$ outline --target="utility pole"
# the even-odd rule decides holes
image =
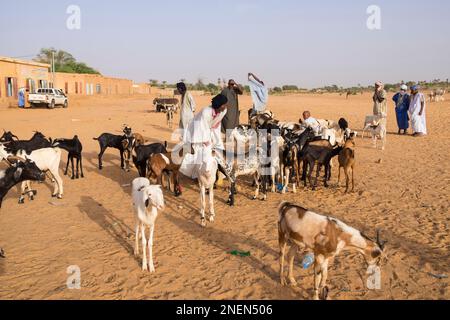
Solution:
[[[56,51],[52,50],[52,86],[54,89],[55,85],[55,52]]]

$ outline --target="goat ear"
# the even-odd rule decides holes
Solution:
[[[23,169],[21,168],[19,168],[15,171],[14,176],[14,180],[17,181],[21,178],[23,171]]]
[[[139,188],[138,191],[139,192],[141,192],[147,187],[143,186]]]
[[[145,206],[148,208],[150,204],[150,200],[148,198],[145,202]]]

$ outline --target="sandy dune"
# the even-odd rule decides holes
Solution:
[[[357,139],[356,193],[346,195],[336,187],[337,171],[333,171],[333,184],[331,189],[314,192],[301,189],[297,195],[269,194],[269,202],[250,201],[251,185],[246,181],[235,208],[229,208],[225,203],[227,192],[218,189],[216,201],[217,221],[205,229],[200,228],[198,209],[198,187],[187,179],[183,179],[184,195],[180,199],[166,193],[167,208],[157,220],[154,250],[157,273],[153,275],[140,272],[140,262],[132,254],[134,224],[129,187],[122,187],[138,176],[136,172],[126,173],[120,170],[118,152],[110,150],[104,158],[105,169],[101,172],[96,168],[98,144],[91,139],[104,132],[119,133],[122,125],[127,123],[151,141],[170,141],[171,131],[166,127],[164,115],[150,112],[152,98],[144,97],[73,99],[69,110],[0,110],[0,128],[11,130],[21,138],[29,138],[35,129],[53,138],[79,136],[84,144],[85,179],[73,181],[64,176],[65,198],[58,201],[52,199],[48,183],[36,186],[39,192],[37,199],[22,206],[17,205],[18,192],[14,188],[7,197],[0,214],[0,246],[6,250],[7,259],[0,259],[0,299],[309,299],[313,282],[312,270],[295,269],[299,287],[281,287],[278,276],[277,207],[282,200],[289,200],[321,212],[331,214],[354,226],[373,234],[380,227],[388,241],[389,262],[382,270],[382,290],[365,291],[366,271],[362,257],[352,253],[342,254],[330,267],[330,295],[332,299],[450,299],[449,280],[436,278],[432,275],[450,275],[449,235],[450,211],[450,134],[447,127],[450,116],[450,101],[434,103],[428,106],[429,137],[417,140],[407,136],[398,136],[392,104],[390,108],[388,145],[385,152],[372,149],[369,139]],[[348,100],[337,95],[272,96],[271,105],[278,119],[296,121],[307,108],[317,117],[337,120],[342,116],[348,119],[353,129],[360,131],[366,114],[371,114],[372,107],[370,95],[352,97]],[[68,290],[66,268],[75,264],[81,268],[82,290]],[[226,253],[235,249],[251,252],[251,257],[236,257]],[[241,100],[243,121],[250,102],[249,96]],[[206,105],[209,97],[199,97],[197,105]],[[66,164],[65,152],[61,166]]]

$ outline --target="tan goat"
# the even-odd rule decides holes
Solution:
[[[169,184],[169,191],[172,184],[175,196],[181,196],[182,192],[181,187],[179,181],[179,175],[180,165],[175,164],[172,159],[172,155],[169,153],[166,154],[155,154],[150,156],[148,163],[148,178],[151,179],[157,180],[157,184],[163,185],[163,177],[164,173],[168,173],[170,177]]]
[[[342,167],[346,176],[346,194],[349,190],[350,178],[350,172],[352,176],[352,193],[354,190],[355,185],[354,180],[354,171],[356,162],[355,157],[355,143],[353,139],[348,139],[343,149],[338,156],[339,164],[338,186],[340,185],[341,169]]]
[[[328,292],[326,285],[328,274],[329,261],[344,250],[355,250],[361,253],[370,267],[380,266],[385,243],[381,242],[378,232],[376,241],[370,239],[357,230],[336,219],[318,214],[296,205],[285,202],[279,206],[279,235],[280,257],[280,276],[282,285],[286,285],[286,280],[284,276],[284,269],[286,249],[291,246],[288,254],[289,264],[289,280],[292,285],[297,285],[293,273],[293,269],[295,254],[298,250],[314,253],[315,258],[314,267],[314,299],[318,300],[319,298],[326,299]]]

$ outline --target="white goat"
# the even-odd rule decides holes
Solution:
[[[370,126],[369,127],[369,131],[371,134],[374,148],[378,148],[378,137],[382,142],[382,150],[385,150],[387,138],[387,131],[385,119],[381,118],[378,118],[378,120],[374,120]]]
[[[41,170],[45,172],[49,171],[52,175],[54,179],[54,191],[52,195],[53,197],[57,197],[58,199],[62,199],[63,195],[63,181],[59,173],[59,168],[62,154],[61,149],[57,148],[46,148],[33,151],[29,156],[26,152],[22,150],[15,154],[9,154],[5,149],[3,145],[0,145],[0,161],[12,156],[20,157],[24,159],[29,159],[36,163],[37,167]],[[27,190],[31,193],[31,185],[30,181],[26,181],[22,183],[21,190],[21,195],[19,199],[19,203],[24,203],[24,196]]]
[[[214,156],[213,158],[212,151],[208,148],[203,151],[203,160],[204,160],[198,169],[198,181],[200,189],[201,211],[200,209],[201,219],[201,223],[202,227],[206,227],[206,220],[205,216],[206,210],[206,190],[209,190],[209,197],[210,213],[209,222],[213,223],[215,219],[214,198],[214,185],[216,181],[218,169],[218,165],[217,161]]]
[[[154,273],[155,269],[153,261],[153,254],[152,250],[153,246],[153,239],[155,223],[158,214],[158,210],[164,210],[164,198],[161,186],[157,186],[151,185],[149,180],[145,178],[136,178],[132,184],[132,196],[135,215],[136,226],[135,231],[135,246],[134,253],[137,258],[139,255],[139,234],[142,238],[143,255],[142,270]],[[147,242],[145,231],[148,226],[150,230],[148,243]],[[147,245],[148,245],[149,257],[149,264],[147,261]],[[150,212],[148,209],[150,206]]]

